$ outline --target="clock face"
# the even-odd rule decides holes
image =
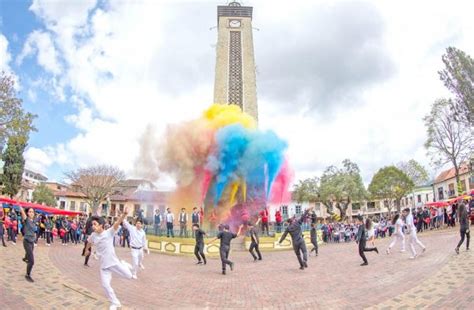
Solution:
[[[239,28],[241,25],[241,21],[239,20],[230,20],[229,22],[229,26],[232,28]]]

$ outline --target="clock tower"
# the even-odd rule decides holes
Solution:
[[[221,104],[234,104],[240,106],[242,110],[258,120],[258,111],[256,89],[256,78],[253,43],[252,32],[252,17],[253,7],[241,6],[239,2],[234,1],[225,6],[218,6],[217,10],[218,36],[216,51],[216,63],[214,93],[214,102]]]

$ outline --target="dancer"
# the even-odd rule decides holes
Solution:
[[[198,223],[194,223],[192,227],[196,242],[194,252],[195,255],[198,260],[197,265],[202,264],[206,265],[207,263],[206,258],[204,254],[204,235],[207,235],[206,234],[200,227]]]
[[[23,221],[24,237],[23,243],[25,251],[25,256],[23,260],[27,265],[25,279],[30,282],[34,282],[31,276],[31,272],[34,264],[34,244],[36,239],[35,232],[35,220],[34,222],[35,213],[33,208],[26,208],[26,214],[22,207],[19,207],[21,215]]]
[[[146,237],[145,231],[143,229],[143,224],[141,218],[137,218],[134,227],[125,219],[123,222],[123,226],[128,230],[130,237],[130,245],[131,249],[133,273],[132,278],[137,279],[138,268],[144,269],[143,263],[144,253],[145,249],[149,255],[148,243]]]
[[[249,234],[251,238],[251,243],[249,249],[250,254],[251,254],[254,259],[254,263],[258,260],[262,260],[262,256],[259,250],[259,238],[255,227],[249,220],[248,224],[249,230]],[[255,225],[257,226],[260,220],[259,218],[256,223]],[[256,256],[254,253],[254,249],[257,254]]]
[[[220,256],[222,264],[222,274],[225,275],[226,273],[226,265],[230,266],[231,272],[234,268],[234,263],[228,259],[229,254],[230,250],[230,244],[233,239],[240,235],[243,225],[243,224],[240,225],[237,234],[229,232],[229,225],[225,224],[227,225],[223,225],[223,231],[220,231],[215,239],[214,239],[209,243],[212,243],[218,239],[220,239]]]
[[[395,215],[392,220],[392,225],[394,226],[395,230],[393,236],[392,241],[386,251],[387,255],[391,254],[391,250],[399,240],[401,243],[401,252],[405,252],[405,237],[403,231],[403,220],[401,219],[399,214],[395,214]]]
[[[463,243],[466,236],[466,249],[468,252],[469,248],[470,239],[469,220],[468,213],[466,207],[464,203],[459,204],[458,214],[460,226],[460,231],[461,239],[458,244],[455,250],[458,255],[459,253],[459,248]]]
[[[116,233],[120,225],[126,217],[128,213],[128,207],[126,207],[123,213],[109,229],[105,230],[104,228],[105,222],[104,218],[96,216],[92,216],[92,222],[93,232],[89,238],[86,250],[85,255],[90,255],[91,245],[96,246],[96,252],[99,257],[101,266],[100,273],[102,286],[105,290],[107,297],[111,303],[110,309],[116,309],[122,306],[121,305],[112,287],[111,288],[112,273],[115,273],[127,279],[132,279],[132,266],[128,263],[124,261],[120,261],[116,255],[113,243],[114,234]]]
[[[311,249],[310,253],[314,251],[315,251],[315,256],[318,256],[318,251],[317,234],[316,223],[312,222],[314,223],[311,223],[310,237],[312,245],[313,245],[313,249]]]
[[[92,225],[92,213],[89,213],[89,216],[86,222],[85,229],[85,240],[84,247],[82,253],[83,256],[85,256],[84,265],[84,266],[89,267],[88,263],[91,254],[85,255],[86,249],[88,245],[89,241],[89,237],[92,233],[93,232]]]
[[[406,222],[407,231],[407,235],[409,235],[409,242],[412,255],[409,259],[415,259],[418,255],[415,249],[415,244],[418,244],[422,249],[423,254],[426,250],[426,248],[417,237],[417,229],[414,223],[413,215],[410,209],[411,208],[405,208],[402,212]]]
[[[302,233],[301,225],[305,221],[309,214],[309,211],[313,209],[309,207],[304,213],[298,221],[292,218],[288,219],[287,221],[289,225],[284,232],[279,241],[280,245],[289,233],[290,234],[292,241],[293,248],[299,262],[301,270],[308,267],[307,262],[307,251],[305,242]],[[300,256],[303,255],[303,258]]]
[[[375,245],[375,225],[370,218],[367,218],[366,221],[366,227],[367,231],[368,239],[367,241],[372,244],[372,247],[376,246]]]
[[[364,252],[373,251],[374,251],[378,254],[379,253],[377,247],[369,248],[366,247],[366,230],[368,225],[370,225],[370,221],[366,221],[365,226],[363,221],[363,217],[359,215],[357,219],[359,225],[358,232],[356,239],[356,241],[358,244],[360,257],[363,259],[363,264],[362,262],[361,266],[365,266],[368,265],[368,261],[366,257]]]

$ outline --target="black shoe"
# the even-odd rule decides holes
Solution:
[[[302,266],[298,269],[303,270],[306,268],[303,266]]]
[[[304,262],[304,267],[307,268],[308,268],[308,266],[307,262]]]
[[[369,263],[365,262],[360,265],[361,266],[367,266],[368,264]]]
[[[379,253],[379,252],[376,246],[374,250],[378,255]]]
[[[224,269],[222,272],[222,275],[226,275],[226,271]]]
[[[205,259],[203,264],[206,265],[207,263]]]
[[[25,258],[21,259],[26,263],[28,263],[28,260]]]
[[[455,251],[458,255],[459,253],[459,248],[455,248]]]
[[[30,277],[32,276],[26,275],[25,274],[25,278],[28,282],[32,283],[35,281]]]
[[[199,261],[195,264],[197,265],[202,264],[202,263],[203,262]]]
[[[87,264],[84,264],[85,267],[91,267]]]
[[[262,257],[259,257],[261,258],[257,259],[261,261],[262,259]]]
[[[231,261],[230,266],[231,271],[233,271],[234,267],[234,263],[232,262]]]
[[[254,262],[256,262],[258,260],[255,256],[254,258]]]

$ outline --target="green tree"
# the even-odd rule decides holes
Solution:
[[[443,83],[455,96],[455,100],[450,101],[451,107],[457,120],[474,126],[474,60],[467,54],[463,51],[453,47],[448,47],[445,54],[442,56],[442,60],[446,68],[438,72]]]
[[[27,145],[27,137],[21,136],[11,136],[8,140],[7,147],[2,155],[2,158],[4,162],[2,179],[3,185],[3,193],[7,195],[12,198],[18,193],[21,186],[22,176],[24,169],[25,162],[23,154]]]
[[[400,212],[400,203],[402,198],[413,189],[414,183],[406,173],[394,166],[389,166],[380,169],[373,177],[368,189],[369,192],[372,198],[383,200],[390,213],[395,205]]]
[[[436,166],[440,167],[446,164],[451,163],[455,169],[456,181],[459,187],[460,182],[459,173],[460,166],[464,161],[468,160],[473,151],[474,136],[473,127],[463,122],[458,122],[455,117],[455,112],[450,107],[451,100],[443,99],[438,99],[433,103],[430,114],[426,115],[424,119],[428,138],[425,144],[425,148],[427,149],[432,161]]]
[[[299,183],[294,186],[293,197],[298,203],[305,202],[317,202],[319,195],[319,178],[315,177],[303,180],[299,180]]]
[[[56,201],[54,194],[52,190],[42,183],[36,187],[33,193],[33,197],[32,198],[34,202],[41,204],[45,204],[49,206],[56,207],[57,204]]]
[[[346,219],[346,212],[349,205],[352,201],[358,201],[363,200],[366,196],[366,191],[361,178],[360,171],[357,165],[348,159],[343,161],[343,168],[338,168],[334,166],[327,167],[320,180],[320,185],[319,190],[321,202],[325,205],[330,214],[334,214],[334,210],[338,208],[342,220]]]
[[[30,132],[36,130],[32,124],[33,121],[36,116],[30,113],[25,112],[22,107],[22,100],[18,98],[14,86],[15,82],[12,76],[8,75],[4,72],[0,72],[0,149],[2,150],[5,143],[11,136],[21,136],[28,137]]]
[[[398,168],[402,171],[412,180],[416,187],[417,186],[421,186],[426,184],[429,180],[429,176],[427,171],[425,167],[412,158],[411,160],[410,160],[406,162],[402,162],[397,165],[397,169]]]

